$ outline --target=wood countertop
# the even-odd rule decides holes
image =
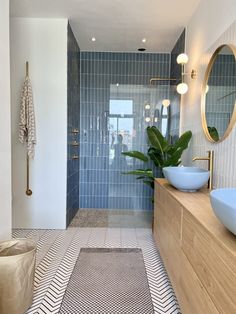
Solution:
[[[196,192],[189,193],[180,191],[171,186],[166,179],[158,178],[157,177],[156,181],[162,188],[167,190],[175,200],[197,220],[201,225],[205,227],[210,236],[214,238],[218,243],[221,246],[225,249],[236,258],[236,236],[226,229],[222,223],[218,219],[215,215],[211,206],[209,192],[210,191],[206,189],[202,189]]]

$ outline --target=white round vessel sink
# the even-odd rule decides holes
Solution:
[[[204,169],[203,169],[196,167],[164,167],[163,169],[163,173],[165,177],[169,182],[172,185],[176,188],[182,191],[187,192],[194,192],[198,190],[204,186],[208,181],[209,180],[210,172]]]
[[[236,188],[221,188],[223,189],[218,189],[211,191],[210,195],[210,199],[213,210],[218,219],[222,222],[223,225],[235,235],[236,235]]]

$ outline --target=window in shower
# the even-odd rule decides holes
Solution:
[[[122,151],[127,151],[132,149],[133,125],[133,100],[129,100],[111,99],[109,106],[109,123],[108,127],[109,133],[109,165],[115,169],[125,168],[127,164],[126,157],[122,155]]]

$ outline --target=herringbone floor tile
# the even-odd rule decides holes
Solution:
[[[160,256],[159,252],[153,240],[151,230],[147,229],[123,228],[69,228],[66,230],[26,230],[20,229],[14,230],[13,235],[16,238],[20,238],[25,237],[34,239],[37,243],[36,267],[33,304],[26,314],[42,313],[53,314],[59,313],[61,303],[73,269],[80,251],[81,247],[121,247],[140,248],[142,249],[150,290],[154,309],[156,314],[175,314],[180,313],[180,311],[176,298]]]

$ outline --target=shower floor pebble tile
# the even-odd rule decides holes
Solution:
[[[95,227],[102,228],[100,227],[111,228],[121,227],[124,228],[150,228],[152,221],[152,211],[132,210],[115,210],[105,209],[107,210],[101,209],[79,209],[77,213],[70,224],[70,227]]]
[[[32,307],[26,312],[29,314],[50,313],[60,313],[60,307],[69,279],[78,256],[79,252],[82,247],[115,247],[119,248],[126,247],[142,249],[147,275],[154,308],[155,314],[175,314],[180,313],[180,311],[173,289],[170,283],[157,248],[153,240],[151,229],[139,228],[78,228],[72,227],[65,230],[31,230],[19,229],[13,230],[13,237],[18,238],[26,237],[31,238],[37,242],[36,266],[34,296]],[[146,314],[144,313],[122,313],[125,314]],[[106,313],[109,314],[117,314],[115,313]]]

